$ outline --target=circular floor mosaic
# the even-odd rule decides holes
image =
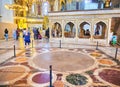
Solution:
[[[98,79],[103,82],[107,84],[111,85],[111,87],[120,87],[120,70],[116,69],[112,69],[107,68],[103,69],[99,69],[95,71],[95,72],[97,76],[96,75],[97,79]]]
[[[85,76],[78,74],[71,74],[67,76],[66,75],[66,80],[70,83],[74,85],[80,86],[81,85],[85,85],[87,82],[87,78]]]
[[[49,85],[50,80],[50,76],[49,72],[38,72],[33,74],[28,78],[28,82],[31,86],[38,87],[45,87]],[[52,82],[56,81],[55,80],[55,79],[54,75],[51,76],[53,77]]]
[[[101,53],[97,52],[92,52],[90,55],[94,57],[101,57],[103,55]]]
[[[75,73],[77,74],[72,74],[64,75],[66,76],[62,79],[64,79],[67,86],[70,87],[90,87],[90,86],[93,82],[91,78],[86,74],[81,74]]]
[[[18,80],[19,80],[27,75],[30,70],[29,69],[29,68],[22,65],[12,65],[10,66],[0,67],[0,83],[1,85],[5,85],[13,83],[17,81]],[[3,77],[5,78],[2,78]]]
[[[89,69],[90,67],[94,67],[92,66],[96,63],[94,59],[91,57],[82,53],[73,52],[69,51],[57,51],[53,52],[49,52],[41,54],[40,54],[36,56],[32,59],[32,63],[36,66],[33,66],[41,69],[49,69],[49,65],[52,65],[53,66],[53,70],[56,71],[64,72],[69,71],[78,71],[78,70],[80,71]]]
[[[99,59],[98,61],[100,65],[111,66],[116,65],[116,62],[113,61],[109,59]]]
[[[50,81],[49,77],[50,78],[48,73],[40,73],[36,75],[32,78],[32,81],[37,83],[40,84],[48,83]]]

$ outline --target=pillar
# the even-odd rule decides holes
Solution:
[[[53,34],[51,34],[52,32],[51,33],[53,22],[52,24],[51,20],[49,20],[49,32],[50,36],[49,34],[51,40],[52,37],[51,35]]]
[[[75,22],[76,34],[75,38],[77,39],[78,37],[78,30],[79,26],[78,21],[77,19]]]
[[[65,24],[66,24],[64,20],[62,20],[62,26],[61,24],[62,28],[62,38],[64,38],[64,34]]]
[[[90,21],[92,21],[90,25],[91,27],[91,31],[90,35],[91,33],[91,38],[90,38],[92,42],[94,39],[93,35],[94,37],[94,27],[95,23],[93,19]]]

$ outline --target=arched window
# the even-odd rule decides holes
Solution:
[[[74,24],[71,22],[70,22],[66,24],[64,31],[64,35],[65,37],[74,38],[76,33],[76,30]]]
[[[78,31],[78,37],[81,38],[90,38],[91,34],[90,36],[90,24],[86,22],[84,22],[80,24]]]
[[[53,38],[58,37],[56,38],[62,37],[62,30],[61,26],[57,21],[56,24],[55,22],[51,31],[52,37],[55,37]]]
[[[92,36],[96,39],[105,39],[106,33],[106,24],[103,22],[98,22],[98,24],[97,22],[95,26],[94,24],[94,36]]]

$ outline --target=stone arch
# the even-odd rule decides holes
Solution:
[[[68,22],[65,26],[64,32],[64,36],[68,38],[74,38],[76,33],[75,24],[72,22]]]
[[[90,36],[90,30],[91,32],[90,28],[90,24],[89,23],[85,21],[86,22],[82,22],[79,26],[78,33],[78,37],[81,38],[90,38],[91,34]]]
[[[94,39],[105,39],[106,33],[107,35],[106,31],[107,29],[105,28],[107,28],[106,24],[102,21],[98,22],[94,25],[94,36],[93,34]]]
[[[55,24],[54,22],[51,30],[51,35],[53,38],[57,37],[58,38],[62,37],[62,28],[60,23],[59,22],[55,22]]]

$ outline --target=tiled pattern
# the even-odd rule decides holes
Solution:
[[[24,49],[20,49],[18,46],[16,50],[18,51],[16,57],[12,58],[14,59],[9,59],[8,61],[4,61],[4,62],[1,66],[0,71],[0,75],[4,75],[3,74],[9,77],[9,79],[1,78],[0,77],[0,81],[2,81],[0,85],[7,85],[5,84],[15,87],[15,86],[28,87],[32,86],[37,87],[44,87],[49,86],[48,80],[49,76],[49,65],[52,64],[53,66],[53,85],[55,85],[58,83],[64,84],[64,86],[69,87],[80,87],[78,86],[73,85],[66,81],[66,76],[69,76],[67,75],[77,73],[87,77],[88,83],[80,86],[81,87],[118,87],[120,86],[119,79],[119,74],[120,68],[118,60],[114,60],[116,59],[110,57],[111,55],[106,54],[106,49],[104,48],[100,48],[100,50],[92,49],[85,47],[87,48],[80,48],[76,49],[72,48],[63,48],[39,47],[39,44],[41,43],[35,43],[36,45],[37,46],[32,48],[32,47]],[[2,56],[0,55],[2,58],[6,57],[4,53],[8,54],[7,53],[7,51],[5,52],[6,47],[5,49],[3,46],[2,51],[0,49],[0,54],[2,54]],[[61,78],[60,82],[58,81],[57,76],[58,73],[63,75]],[[20,76],[24,74],[26,74],[24,76],[20,77]],[[108,79],[108,73],[110,77]],[[13,81],[10,80],[12,77]],[[45,78],[43,81],[42,78]],[[103,49],[105,49],[105,53],[104,51]],[[10,50],[13,51],[13,49]],[[1,57],[0,60],[2,60]],[[10,69],[8,67],[9,65]],[[48,74],[45,73],[47,72]],[[14,74],[13,72],[14,70]]]
[[[29,68],[22,65],[8,65],[10,66],[5,66],[0,68],[0,84],[3,85],[8,85],[17,81],[18,80],[19,80],[27,75],[28,72],[30,71]]]
[[[34,62],[31,64],[30,62],[30,65],[33,65],[34,63],[35,67],[43,68],[44,69],[48,69],[49,64],[50,65],[53,65],[53,69],[54,71],[65,72],[72,72],[77,71],[81,71],[85,70],[84,71],[86,70],[84,69],[89,70],[87,69],[95,65],[96,63],[96,61],[91,57],[83,53],[77,52],[75,51],[77,50],[71,50],[67,49],[66,51],[66,49],[64,50],[59,49],[56,51],[49,51],[51,52],[47,51],[49,52],[44,51],[44,52],[40,54],[36,54],[36,56],[32,58],[31,62]],[[83,62],[84,60],[85,62]],[[85,64],[86,63],[86,66]]]
[[[112,86],[113,87],[120,87],[120,70],[119,69],[105,68],[100,68],[102,69],[98,69],[93,73],[97,76],[95,77],[102,82],[103,82]]]

